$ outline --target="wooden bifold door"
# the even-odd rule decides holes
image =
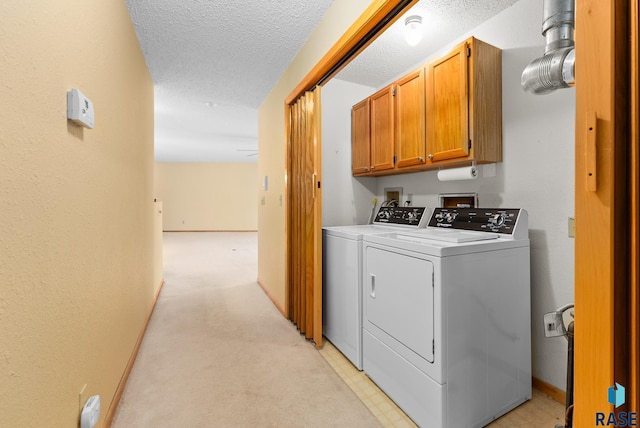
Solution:
[[[320,87],[312,91],[308,91],[289,106],[288,165],[288,252],[287,291],[288,317],[308,339],[312,339],[317,347],[322,346],[322,233],[321,180]]]

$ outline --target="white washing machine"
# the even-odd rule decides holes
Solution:
[[[362,241],[364,236],[398,230],[407,230],[424,228],[429,218],[429,210],[423,207],[380,207],[372,225],[333,226],[323,228],[323,334],[337,348],[360,370],[362,370]]]
[[[436,208],[426,229],[418,231],[397,231],[363,237],[363,368],[367,375],[421,427],[440,428],[481,427],[531,398],[530,263],[527,212],[519,209],[454,209]]]

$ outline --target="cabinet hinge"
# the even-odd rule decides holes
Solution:
[[[467,47],[467,51],[466,53],[467,57],[471,57],[471,48],[469,47]]]
[[[397,164],[396,163],[396,157],[394,154],[393,159],[393,165]]]
[[[435,355],[435,340],[432,340],[432,355]]]
[[[396,90],[395,86],[392,90],[392,96],[395,96],[396,94]]]
[[[472,145],[472,141],[470,138],[468,141],[468,150],[471,150]]]

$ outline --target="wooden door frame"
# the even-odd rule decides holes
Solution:
[[[637,373],[629,368],[629,357],[634,355],[637,363],[637,340],[631,336],[635,330],[629,331],[632,321],[637,322],[637,302],[627,306],[628,297],[639,298],[628,280],[634,273],[629,267],[631,259],[628,246],[629,233],[638,231],[622,219],[628,204],[625,183],[632,175],[621,154],[629,151],[629,104],[623,98],[629,95],[629,83],[622,70],[630,67],[628,55],[628,16],[621,12],[630,6],[623,0],[605,2],[598,0],[576,0],[576,82],[576,238],[575,293],[577,331],[575,338],[576,359],[575,426],[593,426],[595,412],[607,410],[606,389],[617,379],[624,381],[632,380],[631,386],[636,385],[630,395],[636,402],[632,408],[637,409],[637,380],[629,378],[629,372],[637,378]],[[404,3],[406,9],[419,1],[379,0],[372,3],[291,93],[284,101],[285,127],[289,129],[288,106],[305,91],[342,68],[341,62],[350,51],[364,49],[375,37],[358,48],[359,43],[395,8]],[[586,179],[585,159],[589,141],[594,143],[597,172],[597,191],[585,191]],[[289,207],[290,183],[288,179],[285,188],[287,246],[285,251],[288,264],[290,226]],[[287,169],[291,158],[287,146],[285,164]],[[288,293],[285,289],[285,311],[288,316]],[[396,20],[392,18],[377,35]],[[596,129],[588,130],[595,117]],[[616,244],[623,246],[621,259]],[[615,348],[621,339],[625,345]],[[285,274],[288,285],[288,265]]]
[[[631,116],[631,169],[630,173],[631,189],[631,207],[630,212],[632,220],[630,231],[631,240],[630,298],[630,336],[629,381],[631,388],[630,401],[631,405],[629,411],[636,412],[640,411],[640,270],[640,121],[640,45],[639,41],[640,33],[640,0],[632,0],[630,7],[630,29],[631,50],[630,54],[631,70],[630,82],[631,94],[630,100],[631,104],[630,112]]]
[[[372,42],[401,15],[402,11],[416,4],[420,0],[375,0],[310,71],[287,97],[284,102],[285,145],[285,253],[285,282],[284,313],[285,317],[290,318],[289,295],[290,273],[289,258],[291,250],[289,242],[292,230],[292,218],[290,214],[291,181],[289,177],[291,157],[290,133],[291,125],[290,106],[305,92],[311,89],[319,83],[338,73],[347,63],[346,59],[356,55],[367,47]],[[396,14],[390,19],[391,14]]]
[[[633,167],[629,162],[632,143],[630,128],[630,80],[629,4],[628,0],[615,0],[604,2],[597,0],[576,0],[576,88],[575,215],[576,219],[575,266],[575,326],[575,401],[574,426],[594,426],[596,412],[610,412],[614,408],[607,403],[607,390],[617,382],[627,387],[630,397],[637,401],[637,383],[630,378],[631,347],[633,341],[630,317],[634,310],[629,298],[633,296],[631,286],[632,264],[630,255],[632,224],[629,217],[631,208],[629,180]]]

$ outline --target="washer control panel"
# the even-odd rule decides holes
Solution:
[[[429,222],[428,226],[433,227],[457,229],[506,234],[514,234],[522,210],[518,209],[486,208],[435,208],[433,214]]]
[[[401,225],[418,228],[424,228],[428,220],[428,210],[424,207],[386,207],[382,206],[378,211],[373,223],[382,225],[386,224],[395,225]]]

